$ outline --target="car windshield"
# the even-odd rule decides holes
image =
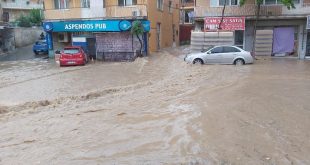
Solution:
[[[74,54],[79,53],[79,49],[77,48],[66,48],[68,49],[64,49],[64,53],[67,54]]]
[[[214,47],[215,46],[210,46],[206,48],[203,48],[201,52],[203,53],[208,51]]]

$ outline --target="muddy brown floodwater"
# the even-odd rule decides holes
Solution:
[[[310,164],[310,61],[301,61],[294,59],[280,59],[260,58],[255,64],[237,67],[230,65],[214,65],[194,66],[182,62],[182,48],[178,49],[168,49],[146,58],[140,58],[132,63],[102,63],[90,64],[83,67],[71,67],[59,68],[54,63],[42,60],[34,60],[0,63],[0,164],[75,164],[152,164],[219,164],[284,165],[289,164],[306,165]]]

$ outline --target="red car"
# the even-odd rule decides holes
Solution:
[[[88,62],[88,58],[86,54],[82,48],[78,46],[71,46],[69,47],[65,47],[63,51],[62,51],[59,59],[60,65],[61,66],[67,66],[80,65],[84,65]]]

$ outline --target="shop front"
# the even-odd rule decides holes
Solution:
[[[77,21],[69,21],[47,22],[43,22],[43,27],[46,33],[49,50],[49,56],[52,57],[54,56],[54,50],[60,50],[66,46],[81,46],[87,54],[91,57],[108,61],[129,61],[134,60],[141,47],[141,45],[137,36],[131,34],[130,30],[131,30],[133,20],[81,20]],[[145,33],[139,37],[142,42],[142,53],[146,55],[148,51],[148,33],[150,30],[150,22],[147,20],[140,20],[143,26]]]
[[[304,59],[306,50],[305,49],[306,38],[307,36],[305,32],[305,24],[306,20],[303,18],[284,18],[282,19],[263,19],[259,20],[257,24],[254,49],[257,56],[262,56],[285,57],[290,57],[298,59]],[[246,22],[245,37],[245,41],[244,45],[246,50],[253,50],[254,28],[255,20],[247,20]]]

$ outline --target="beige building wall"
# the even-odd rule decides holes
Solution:
[[[179,0],[172,0],[172,13],[169,12],[169,8],[168,5],[169,1],[167,0],[163,0],[164,5],[163,7],[163,11],[157,9],[157,0],[149,0],[148,3],[148,19],[150,20],[151,24],[151,30],[149,36],[149,48],[151,52],[154,52],[158,50],[157,45],[158,40],[157,37],[157,25],[159,22],[161,27],[160,40],[160,48],[170,47],[174,45],[173,38],[173,24],[175,28],[174,32],[175,34],[175,44],[179,46]]]

